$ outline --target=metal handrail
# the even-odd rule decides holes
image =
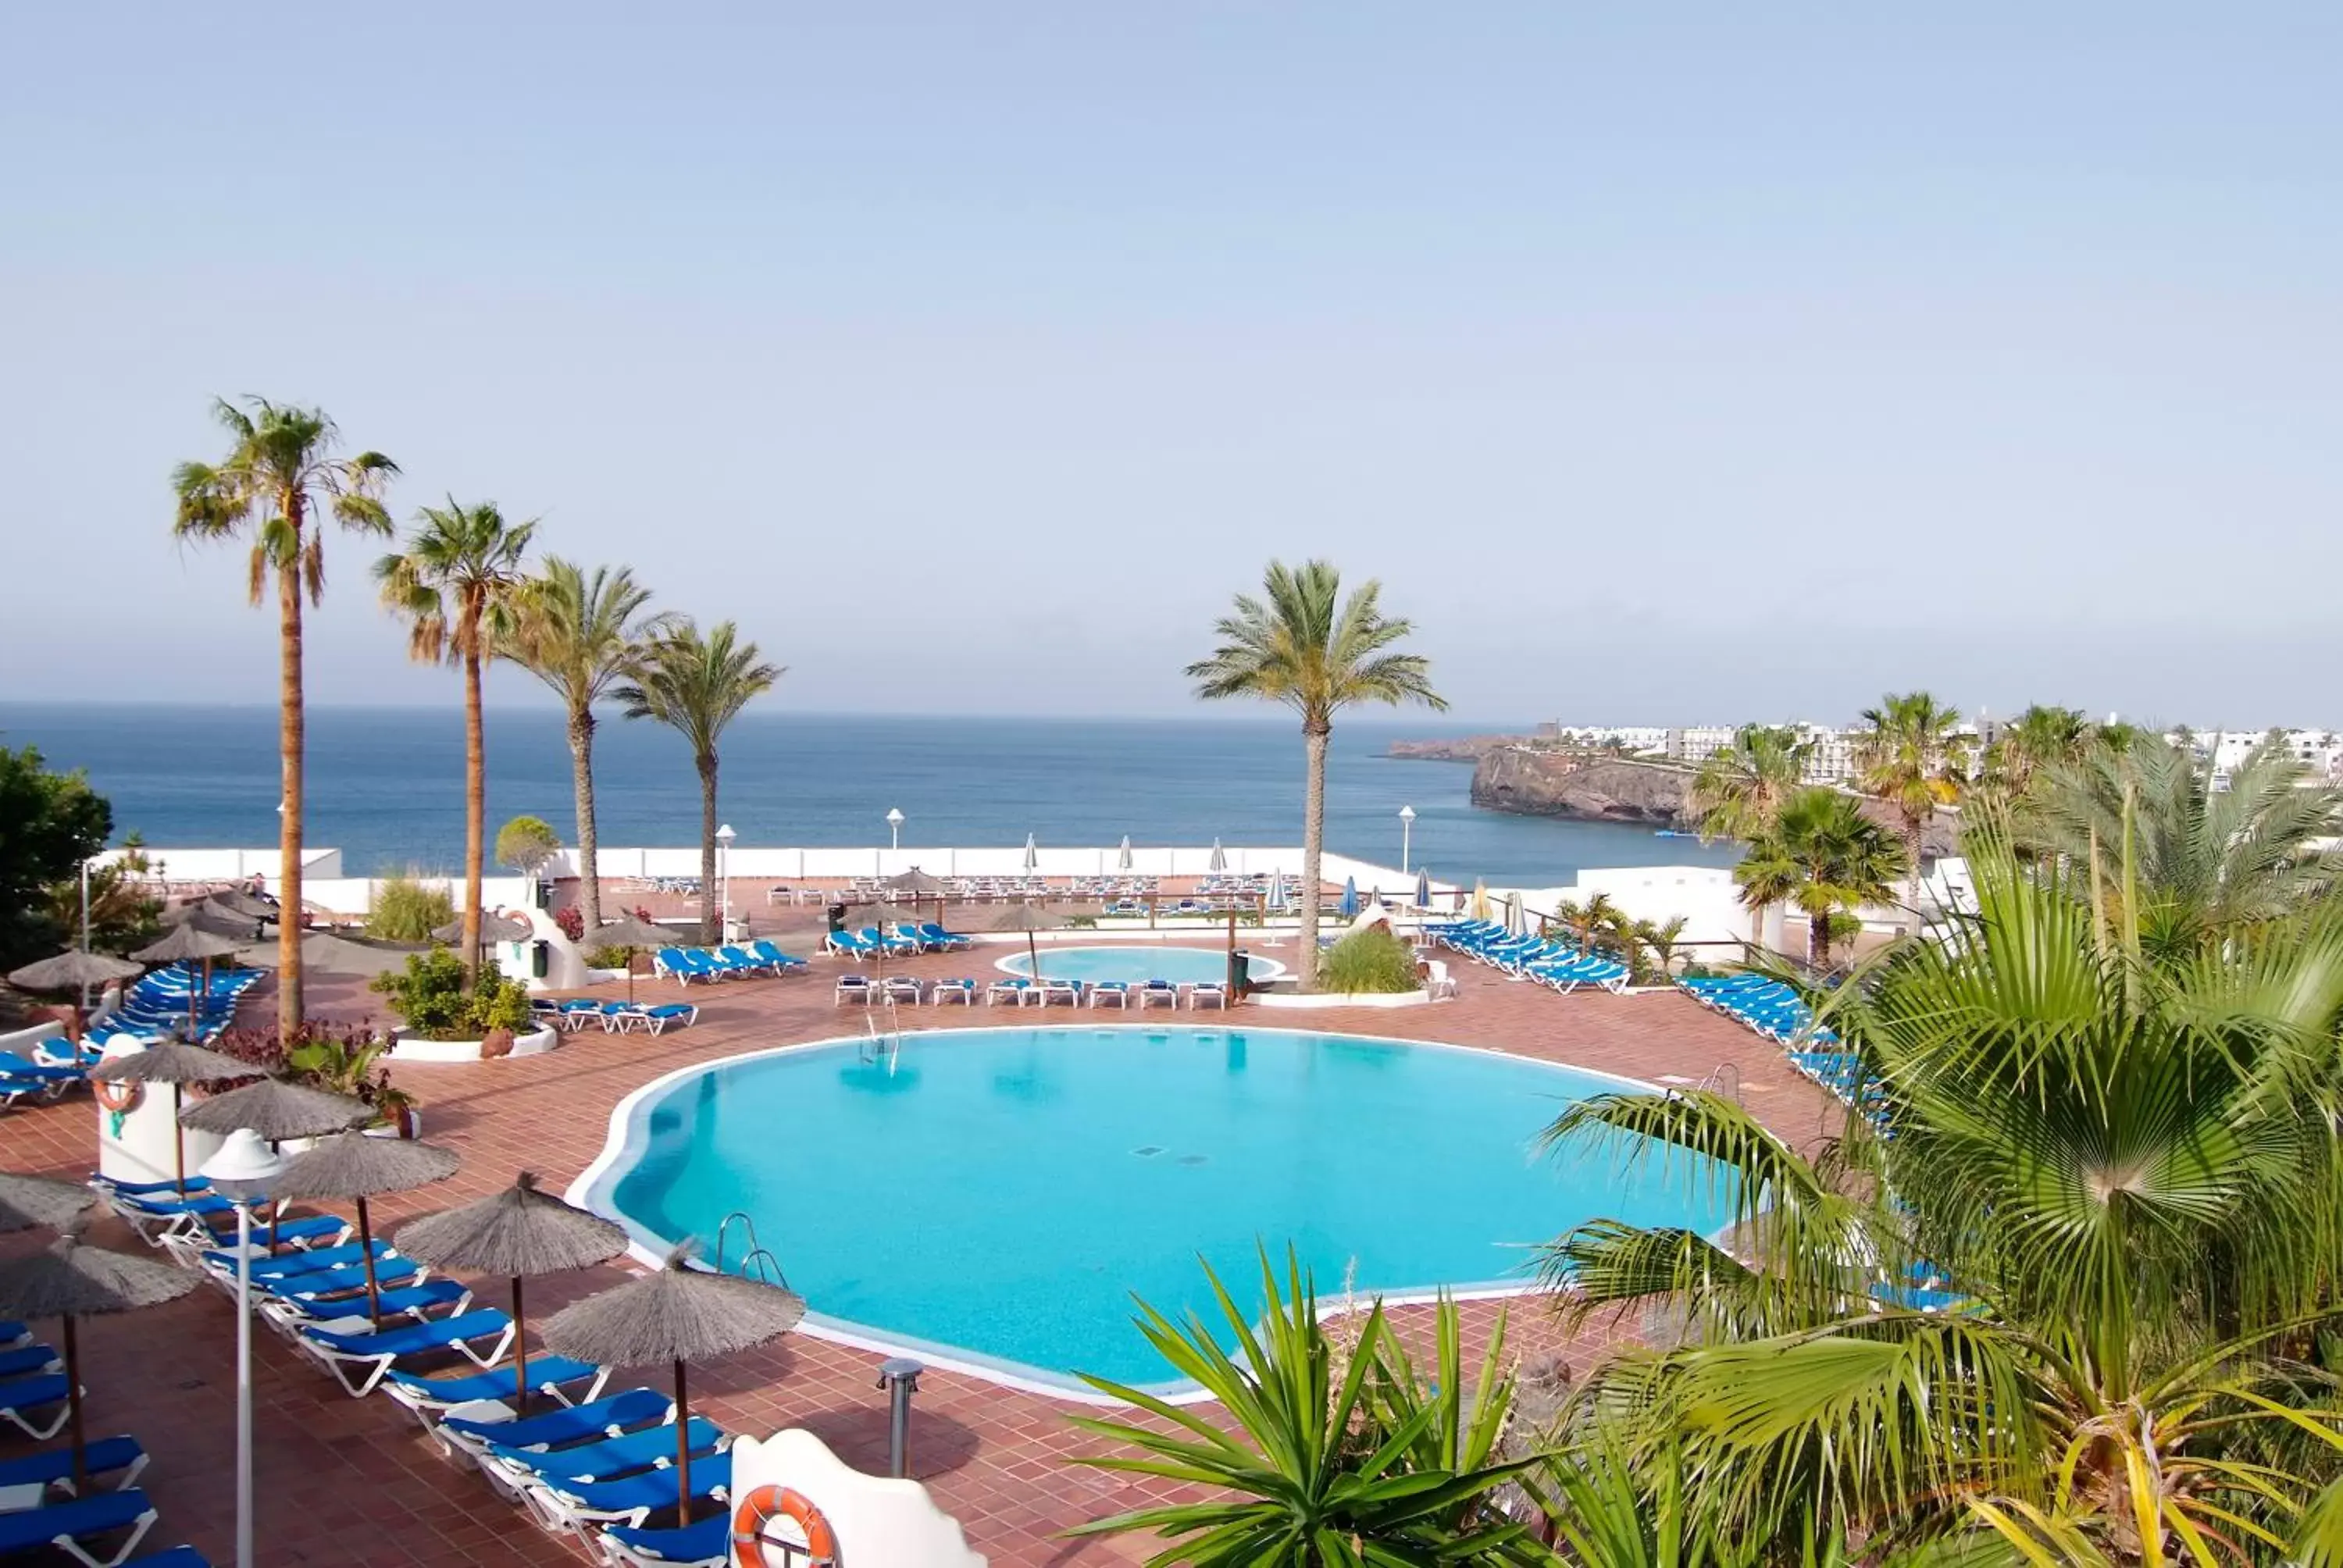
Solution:
[[[716,1237],[713,1267],[719,1273],[725,1271],[725,1242],[733,1224],[738,1221],[748,1242],[739,1272],[747,1277],[753,1266],[759,1271],[754,1276],[767,1283],[777,1283],[788,1289],[786,1274],[776,1254],[758,1241],[752,1218],[746,1211],[736,1211],[728,1214],[720,1223]]]

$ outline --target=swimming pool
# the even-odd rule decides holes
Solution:
[[[1103,946],[1045,947],[1039,951],[1042,976],[1092,983],[1102,980],[1119,980],[1136,985],[1154,978],[1179,984],[1225,980],[1228,971],[1226,948],[1167,947],[1146,945]],[[1248,974],[1255,983],[1265,983],[1284,973],[1284,966],[1276,960],[1247,953]],[[998,961],[997,967],[1014,975],[1031,974],[1030,955],[1021,952]]]
[[[1197,1256],[1206,1257],[1243,1302],[1257,1302],[1256,1240],[1280,1256],[1290,1241],[1326,1296],[1338,1295],[1348,1268],[1363,1292],[1523,1286],[1538,1244],[1594,1216],[1715,1231],[1729,1197],[1681,1159],[1650,1161],[1628,1181],[1608,1141],[1539,1156],[1531,1141],[1569,1101],[1622,1085],[1619,1080],[1492,1052],[1280,1029],[1024,1028],[911,1032],[883,1051],[852,1040],[787,1049],[679,1071],[629,1098],[614,1117],[614,1143],[573,1193],[655,1249],[689,1235],[710,1241],[729,1212],[746,1211],[822,1328],[960,1362],[1016,1382],[1064,1390],[1076,1370],[1161,1389],[1169,1371],[1130,1323],[1133,1292],[1174,1317],[1210,1304]]]

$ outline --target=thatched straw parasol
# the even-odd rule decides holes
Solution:
[[[690,1488],[687,1364],[733,1354],[771,1341],[797,1326],[806,1312],[804,1300],[787,1289],[739,1276],[704,1271],[687,1266],[692,1245],[688,1240],[672,1252],[659,1272],[624,1283],[567,1307],[546,1322],[543,1336],[548,1346],[558,1353],[605,1365],[643,1366],[663,1362],[672,1362],[677,1408],[679,1523],[689,1523]]]
[[[183,1127],[222,1134],[246,1128],[272,1144],[287,1140],[327,1136],[371,1121],[377,1113],[364,1101],[270,1077],[203,1100],[180,1111],[178,1121]]]
[[[306,934],[300,944],[300,961],[305,973],[368,978],[402,970],[408,957],[424,950],[416,947],[386,945],[363,942],[321,931]],[[277,968],[281,957],[278,946],[272,942],[241,949],[241,960],[256,967]]]
[[[227,889],[214,891],[206,896],[201,902],[220,910],[247,919],[262,920],[277,920],[280,917],[281,906],[274,900],[258,898],[240,890]]]
[[[75,1493],[88,1494],[75,1328],[77,1318],[134,1311],[171,1301],[195,1289],[202,1276],[164,1263],[81,1244],[70,1232],[48,1248],[0,1263],[0,1315],[18,1319],[61,1319]]]
[[[525,940],[533,929],[524,921],[507,916],[484,912],[481,918],[479,939],[483,946],[496,943]],[[461,918],[432,930],[430,934],[433,940],[450,944],[461,941],[463,933]]]
[[[10,972],[6,978],[14,985],[30,990],[66,990],[134,978],[143,972],[143,966],[134,961],[70,949],[55,956],[29,964]]]
[[[913,920],[917,922],[922,899],[931,897],[936,900],[939,923],[942,921],[944,910],[943,896],[947,889],[944,882],[914,866],[905,871],[886,879],[881,883],[882,899],[889,903],[898,902],[905,895],[909,895],[913,910]]]
[[[230,1081],[256,1076],[255,1066],[206,1048],[166,1040],[125,1055],[107,1057],[90,1070],[92,1078],[111,1082],[170,1084],[175,1121],[181,1109],[182,1085]],[[174,1126],[177,1191],[184,1196],[186,1185],[184,1138],[180,1128]]]
[[[203,990],[190,988],[188,1010],[191,1032],[199,1025],[200,1005],[208,994],[213,960],[235,955],[241,944],[236,938],[216,933],[191,921],[172,927],[163,938],[131,955],[145,962],[202,962]]]
[[[628,952],[628,999],[630,1005],[634,1000],[634,960],[637,950],[647,948],[653,950],[676,945],[679,932],[648,922],[630,913],[605,923],[586,934],[585,941],[594,945],[626,949]]]
[[[209,900],[199,900],[166,909],[159,918],[161,925],[173,929],[188,926],[242,942],[257,940],[263,922],[261,919]]]
[[[519,1399],[525,1404],[529,1391],[523,1278],[572,1271],[608,1261],[626,1251],[628,1237],[620,1227],[538,1190],[536,1174],[522,1171],[511,1187],[489,1198],[409,1223],[399,1231],[396,1241],[402,1252],[432,1265],[507,1276],[510,1279]]]
[[[45,1178],[12,1173],[0,1173],[0,1232],[14,1232],[34,1228],[69,1229],[96,1201],[96,1194],[86,1186]]]
[[[453,1175],[461,1161],[452,1151],[419,1141],[374,1137],[351,1130],[331,1135],[290,1161],[274,1185],[271,1195],[278,1199],[354,1200],[367,1279],[369,1318],[378,1317],[379,1291],[372,1249],[367,1198],[376,1194],[410,1191]]]

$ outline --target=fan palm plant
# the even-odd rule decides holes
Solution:
[[[2299,764],[2280,751],[2260,749],[2230,773],[2226,789],[2215,789],[2211,766],[2185,748],[2144,736],[2121,751],[2095,748],[2079,759],[2045,769],[2014,819],[2016,842],[2036,855],[2056,859],[2094,886],[2111,920],[2137,925],[2150,953],[2185,954],[2303,909],[2343,882],[2343,857],[2332,841],[2343,832],[2343,789],[2311,782]]]
[[[1221,644],[1209,658],[1186,667],[1200,699],[1215,699],[1243,697],[1281,702],[1297,710],[1302,719],[1307,763],[1297,985],[1305,992],[1315,989],[1319,955],[1326,752],[1334,713],[1362,702],[1417,703],[1439,711],[1448,706],[1430,684],[1428,661],[1419,655],[1390,651],[1414,629],[1409,620],[1387,618],[1379,609],[1380,583],[1371,580],[1343,598],[1339,572],[1331,563],[1312,560],[1297,568],[1272,561],[1265,573],[1262,598],[1239,594],[1232,613],[1215,623]]]
[[[719,766],[718,742],[723,731],[753,699],[769,690],[784,672],[782,668],[760,661],[758,645],[739,640],[734,622],[719,622],[704,633],[689,618],[681,618],[647,643],[614,694],[628,719],[650,719],[676,729],[690,747],[701,791],[701,942],[721,940],[716,873]]]
[[[1892,835],[1865,816],[1855,798],[1815,785],[1801,790],[1784,805],[1772,828],[1756,840],[1733,872],[1744,903],[1755,912],[1777,902],[1791,905],[1805,915],[1809,924],[1809,962],[1816,968],[1826,968],[1831,957],[1833,919],[1892,896],[1895,879],[1905,869],[1904,852]]]
[[[1512,1398],[1501,1319],[1476,1377],[1467,1378],[1455,1303],[1443,1298],[1435,1315],[1433,1364],[1420,1372],[1391,1332],[1379,1302],[1367,1315],[1345,1362],[1320,1322],[1313,1287],[1290,1251],[1282,1285],[1264,1251],[1261,1262],[1264,1312],[1249,1315],[1207,1266],[1220,1322],[1176,1323],[1141,1302],[1137,1324],[1171,1366],[1214,1396],[1229,1422],[1111,1381],[1085,1377],[1090,1385],[1153,1418],[1151,1424],[1078,1417],[1076,1427],[1116,1443],[1116,1451],[1076,1459],[1089,1467],[1210,1487],[1210,1498],[1132,1510],[1076,1528],[1077,1536],[1153,1531],[1172,1543],[1145,1561],[1151,1568],[1432,1568],[1432,1564],[1550,1563],[1551,1555],[1492,1505],[1492,1495],[1540,1459],[1500,1460],[1497,1448]]]
[[[513,628],[499,652],[551,689],[563,701],[572,759],[579,866],[579,907],[588,934],[602,924],[597,862],[598,838],[594,790],[592,749],[598,721],[593,709],[621,680],[646,645],[674,628],[673,615],[644,615],[651,596],[627,568],[596,568],[590,572],[559,557],[548,557],[518,598]]]
[[[1612,1095],[1579,1103],[1549,1130],[1554,1141],[1634,1133],[1628,1158],[1673,1162],[1734,1211],[1729,1245],[1686,1231],[1597,1221],[1562,1238],[1548,1260],[1577,1313],[1657,1304],[1683,1329],[1680,1343],[1620,1356],[1581,1393],[1653,1447],[1674,1445],[1697,1493],[1694,1513],[1731,1538],[1799,1543],[1833,1535],[1975,1563],[2243,1563],[2303,1561],[2342,1517],[2343,1412],[2318,1329],[2333,1316],[2334,1259],[2343,1255],[2343,1162],[2331,1121],[2343,1092],[2333,1033],[2343,1005],[2343,911],[2323,910],[2275,940],[2163,967],[2112,935],[2055,870],[2027,878],[1998,848],[1973,853],[1981,910],[1951,940],[1903,943],[1820,1010],[1863,1068],[1843,1137],[1809,1159],[1717,1094]]]
[[[1928,692],[1886,695],[1880,708],[1866,709],[1861,717],[1868,730],[1855,750],[1862,790],[1892,808],[1902,824],[1908,887],[1906,902],[1917,911],[1924,829],[1940,808],[1956,803],[1967,785],[1974,737],[1959,732],[1959,711],[1937,703]]]
[[[279,618],[281,808],[279,896],[285,909],[301,908],[303,825],[306,800],[303,603],[319,603],[325,582],[323,525],[327,518],[358,535],[387,536],[393,528],[380,496],[398,467],[378,451],[338,455],[338,431],[322,410],[276,405],[255,397],[241,407],[216,399],[213,413],[230,436],[230,448],[217,463],[183,463],[172,475],[176,499],[174,535],[180,539],[216,540],[250,533],[249,598],[257,607],[274,576]],[[297,1039],[304,1020],[299,920],[281,924],[277,1016],[281,1041]]]
[[[1787,800],[1803,788],[1805,769],[1813,748],[1789,729],[1754,725],[1742,726],[1730,745],[1704,759],[1685,799],[1704,841],[1730,838],[1750,843],[1770,831]],[[1752,945],[1764,945],[1770,904],[1751,904]]]
[[[2025,797],[2035,777],[2045,769],[2072,767],[2087,756],[2095,742],[2095,729],[2083,710],[2038,705],[2029,706],[1996,735],[1983,755],[1983,776],[2007,802]]]
[[[410,657],[419,662],[453,664],[462,676],[465,724],[466,851],[461,913],[465,984],[478,985],[480,961],[481,884],[486,853],[485,745],[482,687],[483,668],[511,636],[522,578],[521,562],[536,528],[535,522],[508,523],[492,502],[463,506],[450,497],[446,507],[422,508],[405,550],[379,558],[373,569],[384,607],[408,622]]]

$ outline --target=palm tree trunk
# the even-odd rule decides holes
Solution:
[[[1817,913],[1809,911],[1809,966],[1816,971],[1827,969],[1831,950],[1830,912],[1826,910]]]
[[[1916,927],[1919,920],[1921,882],[1921,851],[1924,818],[1908,816],[1905,819],[1904,841],[1907,856],[1907,905]]]
[[[701,942],[703,946],[717,944],[721,940],[718,926],[716,869],[717,790],[719,760],[714,751],[701,754],[697,760],[701,789]]]
[[[466,987],[475,989],[479,982],[482,869],[485,852],[485,751],[481,687],[481,660],[475,650],[464,656],[467,839],[462,927]]]
[[[279,1044],[289,1048],[298,1037],[304,1017],[301,961],[305,719],[303,685],[303,633],[298,549],[278,571],[280,607],[280,748],[281,759],[278,1014]]]
[[[598,837],[596,818],[591,754],[594,721],[590,709],[582,706],[571,709],[568,733],[572,752],[579,868],[579,902],[585,930],[590,935],[602,922],[597,862]]]
[[[1324,781],[1329,728],[1323,720],[1305,720],[1305,748],[1307,765],[1301,920],[1297,964],[1297,989],[1305,994],[1316,991],[1319,965],[1318,934],[1322,904],[1322,865],[1324,817]]]

